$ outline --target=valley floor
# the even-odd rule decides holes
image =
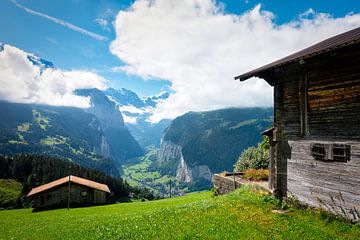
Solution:
[[[168,197],[170,190],[170,181],[172,184],[172,189],[171,191],[173,196],[177,196],[182,195],[188,190],[185,184],[181,188],[179,181],[173,176],[167,175],[163,175],[157,170],[152,168],[151,166],[156,160],[158,154],[156,149],[152,148],[151,147],[145,155],[131,160],[126,164],[122,166],[123,173],[122,178],[127,181],[130,185],[142,188],[146,188],[152,191],[156,195],[163,197]]]
[[[271,197],[260,193],[252,193],[242,188],[226,196],[215,197],[209,192],[192,193],[185,196],[148,202],[123,203],[104,206],[74,209],[68,210],[64,209],[32,213],[30,209],[0,211],[0,239],[236,239],[360,239],[360,227],[343,221],[330,218],[318,212],[307,210],[290,209],[289,213],[283,215],[271,212],[279,207],[279,203]]]

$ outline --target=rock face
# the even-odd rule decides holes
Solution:
[[[107,141],[105,136],[102,136],[101,140],[100,151],[100,155],[101,155],[105,157],[111,157],[111,150],[110,146]]]
[[[197,165],[189,167],[184,158],[182,151],[182,147],[170,141],[166,141],[162,140],[161,142],[161,146],[158,157],[158,160],[160,164],[172,163],[177,165],[176,172],[176,178],[180,181],[189,183],[199,179],[203,179],[211,181],[212,173],[207,165]]]
[[[158,160],[160,164],[163,163],[168,162],[171,160],[176,159],[177,161],[182,157],[181,146],[175,144],[170,141],[165,141],[161,140],[161,146],[159,151]]]
[[[166,130],[162,138],[160,150],[158,158],[158,166],[167,170],[166,174],[170,174],[177,177],[177,179],[183,182],[193,183],[197,186],[211,181],[213,173],[224,171],[231,171],[235,162],[243,150],[251,146],[257,145],[261,140],[261,133],[272,124],[272,117],[273,109],[269,108],[248,108],[244,109],[232,108],[206,112],[190,112],[174,119]]]
[[[186,182],[191,182],[193,179],[193,175],[192,177],[191,171],[187,166],[187,165],[182,155],[181,155],[177,169],[176,173],[176,177],[179,181]]]

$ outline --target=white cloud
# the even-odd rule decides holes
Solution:
[[[104,29],[106,30],[110,29],[108,27],[108,21],[106,19],[99,17],[100,18],[95,18],[94,21]]]
[[[123,119],[125,123],[130,124],[137,124],[137,119],[136,117],[132,117],[127,115],[123,113],[122,112]]]
[[[98,15],[98,17],[94,19],[94,23],[95,22],[105,30],[110,31],[109,23],[112,21],[115,15],[115,13],[109,8],[106,9]]]
[[[47,19],[55,23],[63,26],[72,30],[88,36],[93,38],[97,40],[104,41],[108,39],[107,37],[94,33],[83,28],[79,27],[75,25],[65,21],[61,19],[56,18],[40,12],[30,9],[20,4],[15,0],[11,0],[12,3],[19,8],[33,15],[39,16],[43,18]]]
[[[166,117],[171,118],[190,110],[197,111],[227,107],[256,106],[272,106],[272,90],[263,80],[255,79],[242,83],[233,80],[233,77],[289,54],[326,38],[356,27],[360,25],[360,14],[349,15],[341,18],[334,18],[327,14],[315,13],[312,9],[299,16],[296,20],[280,25],[274,23],[274,13],[262,10],[260,5],[240,15],[224,13],[222,4],[209,0],[137,0],[129,9],[119,12],[114,23],[117,38],[110,45],[111,52],[119,57],[126,65],[120,69],[128,73],[134,74],[147,78],[155,78],[171,80],[174,93],[166,100],[161,102],[151,120],[156,121]]]
[[[45,104],[57,106],[71,106],[85,108],[90,106],[90,102],[88,98],[78,96],[73,93],[76,89],[91,88],[106,89],[106,80],[95,73],[86,71],[65,71],[53,68],[45,68],[41,65],[35,64],[27,58],[29,55],[36,59],[37,57],[12,46],[4,45],[4,49],[0,53],[0,99],[13,102],[28,103]]]
[[[134,106],[130,105],[121,105],[123,106],[119,106],[119,110],[122,112],[126,112],[134,114],[143,114],[147,112],[147,109],[140,109]]]

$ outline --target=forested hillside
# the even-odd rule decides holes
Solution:
[[[134,197],[139,198],[147,198],[151,200],[155,197],[146,189],[141,189],[136,187],[132,187],[121,178],[111,177],[98,170],[86,168],[70,162],[46,156],[38,155],[21,154],[12,157],[0,155],[0,179],[12,179],[22,184],[21,193],[16,202],[15,207],[29,206],[29,202],[25,197],[29,192],[33,188],[69,175],[73,175],[109,185],[111,193],[109,201],[112,202],[127,199],[130,192],[132,192]]]
[[[262,140],[261,132],[272,125],[273,108],[246,108],[242,109],[234,108],[205,112],[190,112],[173,120],[166,132],[163,138],[160,150],[158,164],[160,168],[165,168],[180,179],[186,182],[191,182],[197,179],[202,179],[211,180],[212,173],[226,170],[231,171],[235,162],[243,150],[250,146],[254,146]]]
[[[103,171],[110,175],[119,176],[118,171],[112,160],[113,155],[111,149],[99,122],[95,116],[78,108],[66,107],[56,107],[41,105],[21,104],[5,102],[0,102],[0,154],[12,155],[20,153],[24,153],[43,154],[65,159],[78,164]]]

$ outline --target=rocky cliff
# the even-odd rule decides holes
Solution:
[[[165,165],[167,163],[171,163],[177,166],[176,169],[175,175],[178,180],[182,182],[192,182],[197,179],[204,179],[210,181],[212,177],[212,173],[207,165],[202,165],[188,166],[184,157],[182,153],[182,147],[170,141],[166,141],[162,140],[161,142],[161,146],[159,151],[158,160],[160,164]],[[171,170],[168,172],[171,173]]]
[[[213,173],[224,171],[232,171],[234,163],[244,149],[251,146],[255,146],[261,139],[261,132],[272,124],[272,116],[273,112],[272,108],[252,108],[240,109],[232,108],[206,112],[190,112],[173,120],[165,132],[161,142],[158,158],[158,166],[163,169],[166,173],[177,177],[177,179],[183,182],[211,181]]]

